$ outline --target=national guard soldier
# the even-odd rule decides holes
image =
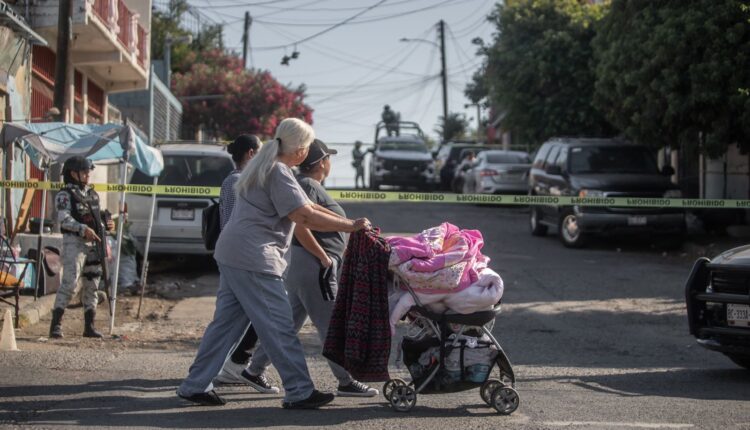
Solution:
[[[94,167],[92,161],[80,156],[75,156],[65,161],[63,168],[64,186],[55,197],[58,220],[63,237],[63,276],[61,285],[57,292],[49,334],[51,338],[63,338],[61,322],[66,307],[77,290],[78,281],[81,277],[83,291],[81,299],[83,305],[85,324],[83,337],[101,338],[102,334],[95,329],[94,324],[96,309],[98,302],[97,293],[102,274],[102,264],[107,255],[100,255],[100,248],[96,242],[107,239],[96,234],[105,230],[99,226],[106,224],[106,230],[115,230],[113,221],[104,217],[100,207],[98,194],[88,185],[90,172]]]

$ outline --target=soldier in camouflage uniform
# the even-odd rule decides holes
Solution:
[[[51,338],[63,338],[61,322],[65,309],[77,290],[78,282],[81,277],[83,290],[81,299],[84,310],[85,327],[83,337],[101,338],[102,334],[95,329],[94,322],[98,302],[97,293],[102,274],[102,256],[100,256],[97,241],[107,240],[98,236],[97,231],[104,231],[96,226],[98,222],[106,223],[106,230],[114,230],[114,223],[110,220],[105,221],[100,209],[98,193],[88,186],[90,172],[93,168],[93,163],[85,158],[77,156],[69,159],[64,163],[63,172],[64,186],[55,197],[58,220],[63,237],[63,276],[61,285],[57,292],[49,334]]]

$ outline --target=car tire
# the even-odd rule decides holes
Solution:
[[[581,231],[578,225],[578,220],[575,214],[572,210],[566,210],[561,213],[558,222],[558,235],[564,246],[571,248],[581,248],[585,246],[587,239],[586,235]]]
[[[728,358],[729,358],[736,364],[746,369],[750,369],[750,356],[746,355],[736,355],[732,354],[732,355],[727,354]]]
[[[534,236],[545,236],[548,231],[548,227],[540,222],[541,219],[540,212],[537,207],[533,206],[530,209],[530,214],[529,221],[531,234]]]

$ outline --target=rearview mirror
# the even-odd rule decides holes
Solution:
[[[672,166],[668,165],[666,165],[662,168],[661,173],[662,175],[667,176],[671,176],[675,174],[675,170]]]

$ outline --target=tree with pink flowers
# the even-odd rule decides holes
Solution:
[[[173,76],[172,89],[177,97],[183,98],[183,122],[187,130],[196,130],[200,127],[218,138],[231,139],[242,133],[249,133],[268,138],[272,136],[278,123],[286,117],[296,117],[312,124],[312,109],[304,103],[305,87],[291,88],[281,84],[268,71],[250,70],[244,69],[240,58],[224,52],[219,48],[205,51],[191,52],[176,69]]]

